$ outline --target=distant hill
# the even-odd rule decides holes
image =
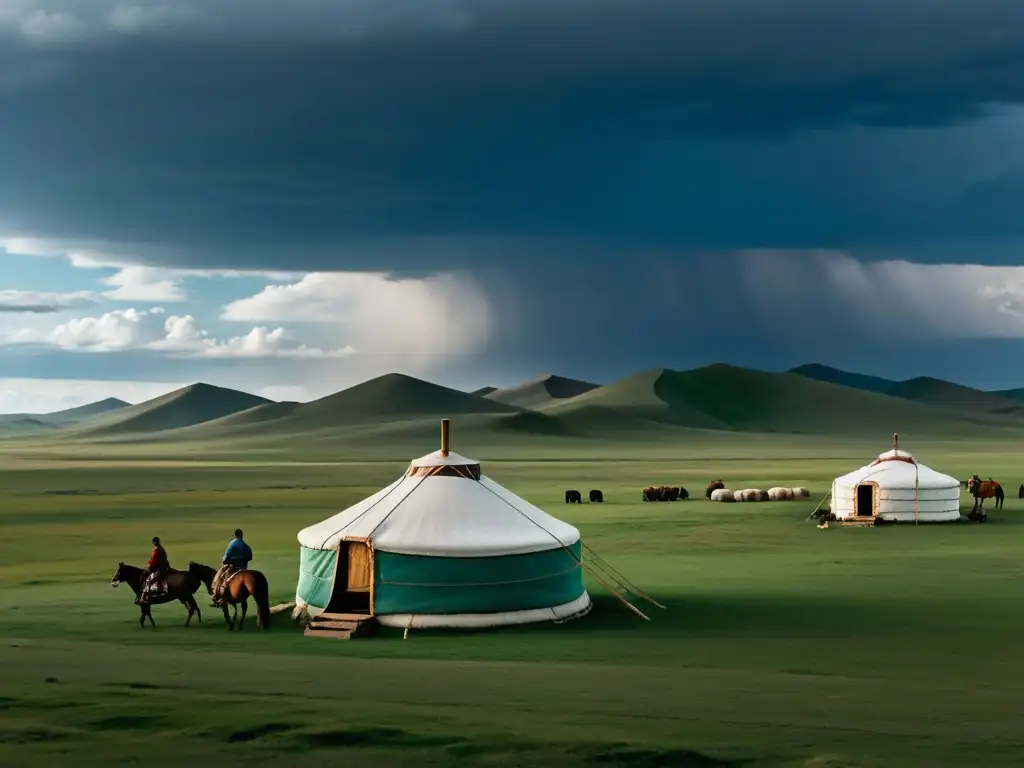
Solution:
[[[598,385],[583,381],[554,375],[545,375],[543,377],[506,388],[496,389],[485,395],[487,399],[534,410],[541,410],[560,401],[576,397],[590,391],[597,389]]]
[[[754,432],[781,432],[811,434],[887,434],[903,430],[920,434],[952,434],[980,428],[972,417],[963,417],[940,408],[887,395],[820,381],[799,374],[763,372],[724,364],[717,364],[684,372],[662,369],[636,374],[548,409],[547,414],[570,419],[591,418],[644,419],[686,427]]]
[[[61,425],[51,423],[40,417],[31,416],[26,414],[2,414],[0,418],[0,436],[4,437],[17,436],[50,431],[59,429]]]
[[[183,439],[219,439],[233,436],[302,435],[371,424],[379,425],[470,414],[497,415],[523,414],[522,409],[401,374],[392,373],[378,377],[317,400],[306,403],[267,403],[178,431],[173,437]],[[438,424],[431,422],[429,429],[436,432]]]
[[[849,372],[819,364],[806,364],[791,369],[787,372],[820,381],[878,393],[889,393],[899,382],[875,376]]]
[[[43,413],[0,414],[0,434],[8,434],[16,432],[22,434],[39,431],[47,431],[84,421],[103,414],[129,407],[130,403],[114,398],[108,398],[93,403],[53,412]]]
[[[896,384],[889,393],[894,396],[957,410],[964,413],[976,412],[1017,416],[1024,416],[1024,401],[1004,396],[998,393],[989,392],[930,377],[919,377]]]
[[[486,386],[472,391],[469,393],[481,397],[486,396],[498,390],[498,388],[491,386]]]
[[[1024,388],[1020,388],[1016,389],[999,390],[992,393],[1009,399],[1020,401],[1024,401]]]
[[[272,402],[265,398],[235,390],[202,383],[196,383],[139,404],[120,409],[84,424],[71,427],[69,432],[94,437],[155,433],[195,425]]]

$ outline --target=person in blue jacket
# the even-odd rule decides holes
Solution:
[[[211,589],[213,596],[213,606],[221,607],[224,587],[233,575],[247,568],[253,557],[252,548],[244,541],[242,529],[235,529],[234,537],[228,545],[222,559],[222,565],[216,575]]]

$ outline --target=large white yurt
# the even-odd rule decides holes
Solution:
[[[918,462],[915,457],[898,448],[898,435],[894,435],[894,449],[881,454],[870,464],[834,480],[832,486],[832,513],[837,520],[866,520],[877,519],[896,522],[932,522],[955,521],[960,518],[961,484],[956,478],[938,472]]]
[[[374,616],[381,625],[403,628],[450,627],[486,627],[574,618],[588,612],[592,603],[583,583],[582,548],[579,530],[539,509],[482,474],[479,462],[448,451],[449,422],[442,420],[442,449],[412,461],[405,474],[372,496],[299,533],[300,571],[295,603],[313,616],[323,612],[362,613]]]

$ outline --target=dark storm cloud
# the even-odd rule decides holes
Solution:
[[[903,242],[948,231],[974,235],[986,222],[930,205],[893,205],[880,193],[892,155],[863,158],[853,137],[838,158],[800,152],[807,131],[862,126],[942,127],[975,120],[993,105],[1024,102],[1024,5],[1014,0],[842,0],[587,2],[334,2],[246,3],[224,0],[141,7],[91,0],[0,13],[0,26],[10,35],[0,47],[0,216],[17,233],[166,245],[179,265],[357,269],[390,267],[405,273],[488,263],[607,262],[660,248],[853,246]],[[867,162],[879,166],[873,189],[849,191],[834,179]],[[1001,234],[1018,234],[1022,225],[1010,221]]]

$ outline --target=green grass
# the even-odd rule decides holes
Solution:
[[[586,543],[668,608],[637,603],[652,619],[642,622],[591,581],[597,607],[588,617],[568,624],[472,633],[392,633],[347,643],[309,639],[283,618],[268,632],[229,633],[203,599],[205,623],[185,630],[181,606],[156,606],[157,631],[140,630],[130,593],[107,583],[118,561],[142,563],[153,535],[162,536],[173,563],[216,562],[235,526],[243,527],[279,603],[292,598],[298,559],[296,531],[377,490],[433,445],[376,444],[365,461],[322,454],[320,464],[243,456],[197,459],[187,445],[161,455],[99,455],[71,445],[59,453],[0,452],[0,765],[298,765],[604,766],[608,765],[907,766],[1018,765],[1024,741],[1019,725],[1020,686],[1024,683],[1021,553],[1024,534],[1016,492],[1024,450],[997,443],[907,445],[928,465],[960,477],[976,472],[1002,480],[1011,497],[989,524],[820,530],[804,520],[833,477],[862,464],[888,446],[712,435],[690,442],[652,447],[641,457],[630,447],[537,443],[500,446],[472,436],[489,476],[580,528]],[[648,483],[683,484],[696,498],[711,477],[723,477],[732,488],[807,485],[816,497],[809,502],[720,505],[704,501],[641,505],[638,490]],[[560,502],[564,488],[604,489],[608,504],[567,506]]]

